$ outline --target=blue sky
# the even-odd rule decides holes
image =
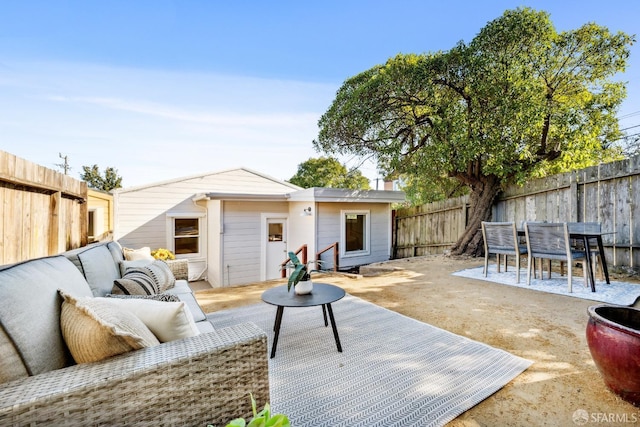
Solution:
[[[399,53],[419,53],[451,49],[460,39],[468,43],[487,22],[500,16],[505,10],[525,6],[549,12],[557,31],[574,29],[587,22],[595,22],[616,31],[639,34],[640,2],[635,0],[491,1],[369,0],[305,1],[105,0],[0,0],[0,149],[53,169],[61,161],[59,154],[67,156],[73,177],[79,177],[83,164],[117,168],[125,187],[243,166],[282,179],[289,179],[302,161],[322,155],[313,150],[312,141],[317,135],[317,121],[329,106],[342,81]],[[628,97],[620,112],[622,128],[640,124],[640,50],[636,44],[633,48],[627,72],[620,78],[629,82]],[[366,161],[360,170],[373,181],[377,176],[375,165]],[[350,157],[340,159],[350,166],[360,165],[361,159]]]

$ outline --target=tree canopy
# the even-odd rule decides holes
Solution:
[[[620,32],[613,34],[606,28],[590,22],[573,31],[556,32],[547,13],[526,8],[507,10],[501,17],[488,23],[469,44],[460,42],[448,51],[422,54],[402,54],[346,80],[338,91],[335,100],[319,121],[320,132],[313,146],[326,153],[354,154],[376,157],[380,168],[387,174],[398,173],[434,182],[447,177],[455,179],[469,188],[471,211],[466,231],[453,248],[452,253],[478,254],[481,250],[481,221],[490,219],[492,203],[503,187],[511,183],[522,183],[531,178],[587,166],[612,159],[620,154],[607,143],[620,137],[616,112],[626,93],[624,83],[613,80],[617,73],[624,71],[633,37]]]
[[[122,187],[122,177],[118,176],[117,170],[111,167],[107,167],[103,176],[97,164],[90,167],[88,166],[82,166],[83,172],[81,175],[81,179],[87,182],[88,186],[91,188],[109,192],[115,189]]]
[[[370,189],[369,181],[358,169],[348,170],[346,166],[342,164],[336,159],[332,157],[322,157],[318,158],[311,158],[304,162],[298,165],[298,169],[295,175],[288,181],[303,188],[320,187],[336,188],[359,189]]]

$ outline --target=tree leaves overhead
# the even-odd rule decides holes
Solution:
[[[547,163],[560,159],[563,152],[587,150],[587,156],[597,162],[603,158],[603,141],[617,139],[619,134],[615,120],[616,110],[624,96],[624,83],[609,81],[616,73],[624,70],[632,38],[622,33],[612,34],[604,27],[589,23],[574,31],[556,33],[546,13],[525,8],[506,12],[501,18],[491,22],[467,45],[460,43],[449,51],[418,55],[402,54],[345,81],[332,105],[319,121],[320,131],[315,147],[328,153],[375,155],[386,172],[410,172],[419,163],[421,173],[446,170],[453,174],[467,174],[469,162],[482,161],[482,174],[494,174],[507,183],[515,177],[523,179]],[[564,164],[565,169],[574,165]]]
[[[322,152],[374,156],[385,173],[424,177],[434,182],[446,174],[472,189],[472,200],[493,200],[502,186],[537,176],[584,167],[615,158],[620,154],[606,143],[620,138],[616,114],[625,94],[625,83],[613,80],[616,74],[624,71],[633,37],[620,32],[614,34],[604,27],[589,22],[576,30],[557,33],[547,13],[525,8],[506,11],[503,15],[485,26],[469,44],[461,42],[448,51],[422,54],[400,54],[345,81],[328,110],[319,121],[320,132],[314,146]],[[478,213],[471,214],[486,218],[490,213],[485,205]],[[468,226],[479,228],[476,217]]]

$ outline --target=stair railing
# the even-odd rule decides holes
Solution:
[[[294,252],[297,257],[300,253],[302,255],[298,257],[301,258],[301,262],[306,265],[308,260],[307,249],[307,244],[304,244]],[[287,257],[280,265],[281,273],[281,278],[286,278],[287,276],[287,271],[286,266],[289,262],[291,260]]]

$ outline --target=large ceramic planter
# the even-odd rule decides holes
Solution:
[[[607,386],[625,400],[640,407],[640,310],[631,307],[599,305],[588,307],[589,320],[586,331],[587,342],[593,359]]]

